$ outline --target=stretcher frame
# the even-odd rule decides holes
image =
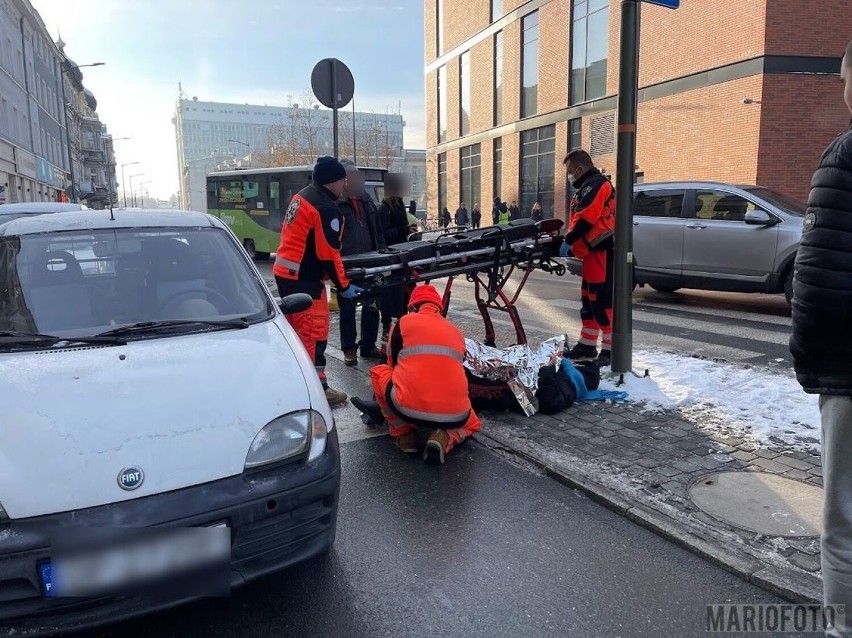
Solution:
[[[545,220],[537,223],[511,227],[495,226],[468,232],[446,232],[438,234],[432,241],[435,245],[434,256],[408,260],[402,253],[398,262],[371,266],[357,266],[346,270],[347,276],[352,282],[364,289],[362,303],[375,303],[369,300],[386,288],[430,282],[440,279],[448,279],[443,295],[445,317],[449,309],[455,278],[463,276],[474,285],[475,300],[485,328],[485,345],[496,346],[496,334],[490,311],[506,312],[513,325],[518,344],[527,344],[527,338],[516,304],[532,272],[538,270],[563,277],[567,271],[564,264],[555,260],[563,240],[560,231],[564,224],[561,220]],[[521,276],[517,287],[511,296],[503,290],[517,270]],[[529,236],[510,237],[520,233],[524,226],[530,230]]]

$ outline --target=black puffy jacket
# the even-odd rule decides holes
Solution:
[[[790,345],[798,381],[806,392],[817,394],[852,395],[852,260],[852,129],[834,141],[824,153],[812,181],[801,244],[796,257],[792,305],[792,333]]]

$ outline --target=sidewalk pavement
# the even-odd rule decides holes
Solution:
[[[819,540],[815,535],[795,538],[762,535],[730,525],[700,510],[689,498],[688,491],[693,483],[715,472],[730,471],[764,472],[822,487],[821,457],[778,447],[762,448],[752,443],[708,431],[677,410],[643,413],[641,403],[578,403],[555,416],[537,414],[529,418],[513,413],[482,413],[483,428],[475,440],[490,448],[522,458],[571,488],[756,585],[795,602],[819,602],[822,598]],[[470,338],[481,338],[482,324],[452,316],[453,320]],[[366,376],[371,363],[360,359],[358,368],[365,376],[365,393],[370,392]],[[333,314],[330,343],[338,342],[337,317]],[[328,355],[342,360],[342,352],[330,345]],[[528,334],[530,341],[540,341],[553,335]],[[495,317],[499,332],[508,333],[502,321]]]

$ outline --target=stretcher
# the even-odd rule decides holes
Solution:
[[[455,277],[463,276],[474,285],[476,303],[485,325],[485,345],[495,345],[495,331],[489,310],[505,311],[513,322],[518,344],[526,344],[526,336],[515,304],[531,273],[538,269],[561,277],[567,272],[564,264],[555,260],[563,240],[560,232],[564,224],[561,220],[545,220],[537,223],[529,219],[521,219],[502,225],[451,233],[442,233],[429,240],[419,239],[391,246],[384,250],[343,257],[344,268],[351,282],[364,289],[362,302],[368,302],[386,288],[412,285],[442,279],[448,279],[444,292],[444,315],[449,307]],[[512,296],[503,289],[516,271],[522,276]]]

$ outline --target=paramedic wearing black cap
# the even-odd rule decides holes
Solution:
[[[297,333],[313,361],[329,402],[332,406],[341,404],[347,400],[346,394],[328,387],[325,370],[325,352],[329,330],[330,316],[324,280],[330,279],[342,297],[350,299],[356,297],[363,289],[349,283],[344,271],[340,253],[344,221],[336,202],[346,191],[346,172],[344,167],[333,157],[320,157],[313,170],[312,182],[293,197],[284,216],[279,247],[277,251],[273,271],[281,297],[294,293],[308,293],[315,300],[310,310],[286,316]]]

